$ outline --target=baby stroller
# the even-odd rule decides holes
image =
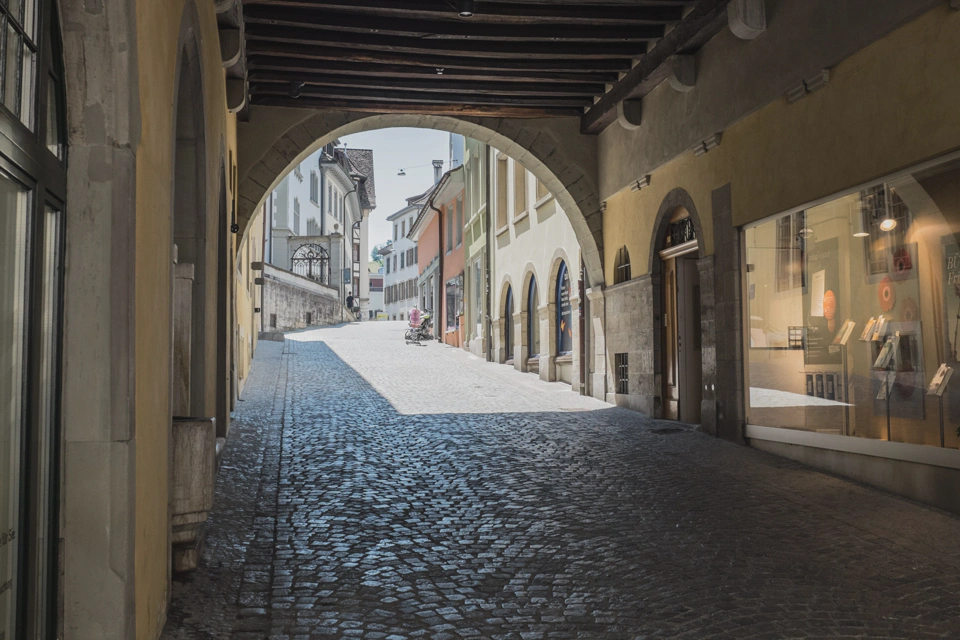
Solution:
[[[422,340],[432,340],[433,336],[431,332],[432,324],[432,316],[428,313],[424,313],[416,323],[412,318],[409,327],[405,333],[405,338],[406,344],[416,344],[420,345]]]

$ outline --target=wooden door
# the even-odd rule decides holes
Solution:
[[[680,402],[678,419],[688,423],[699,424],[701,417],[702,379],[702,362],[699,272],[695,255],[677,259],[677,302],[679,381]]]
[[[663,332],[662,336],[663,354],[663,418],[671,420],[679,420],[680,382],[680,367],[678,347],[679,337],[679,331],[677,300],[677,258],[668,258],[663,261]]]

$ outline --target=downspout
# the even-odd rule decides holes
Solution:
[[[323,170],[322,163],[318,161],[318,168],[320,175],[320,182],[319,187],[320,191],[319,198],[321,213],[320,220],[321,218],[321,236],[326,236],[327,232],[325,204],[330,204],[325,202],[326,189],[325,188],[325,171]]]
[[[491,259],[492,251],[491,247],[493,240],[491,220],[492,220],[490,197],[490,149],[488,145],[484,145],[485,150],[484,167],[485,214],[486,218],[485,231],[486,235],[485,240],[485,298],[486,314],[484,331],[486,336],[485,347],[485,357],[488,362],[493,362],[492,351],[493,338],[492,331],[492,321],[493,313],[491,303]]]
[[[439,242],[438,267],[438,277],[439,307],[437,310],[437,314],[439,321],[436,325],[437,337],[438,342],[443,342],[443,335],[442,333],[445,329],[445,322],[443,322],[445,313],[445,286],[443,270],[444,264],[443,223],[443,215],[441,211],[435,207],[432,198],[428,202],[428,206],[435,211],[438,217],[438,238]]]

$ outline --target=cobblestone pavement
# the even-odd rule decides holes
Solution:
[[[565,385],[548,383],[441,345],[405,346],[400,323],[369,323],[289,334],[286,344],[262,342],[229,440],[201,570],[176,580],[165,638],[377,639],[752,638],[960,638],[960,519],[758,452],[575,395]]]

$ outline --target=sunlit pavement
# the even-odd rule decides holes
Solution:
[[[751,450],[579,396],[561,383],[549,383],[435,343],[422,347],[404,345],[402,322],[356,324],[288,334],[286,343],[261,342],[251,377],[239,406],[220,475],[205,555],[198,573],[176,580],[165,638],[372,638],[769,638],[960,638],[960,519]]]

